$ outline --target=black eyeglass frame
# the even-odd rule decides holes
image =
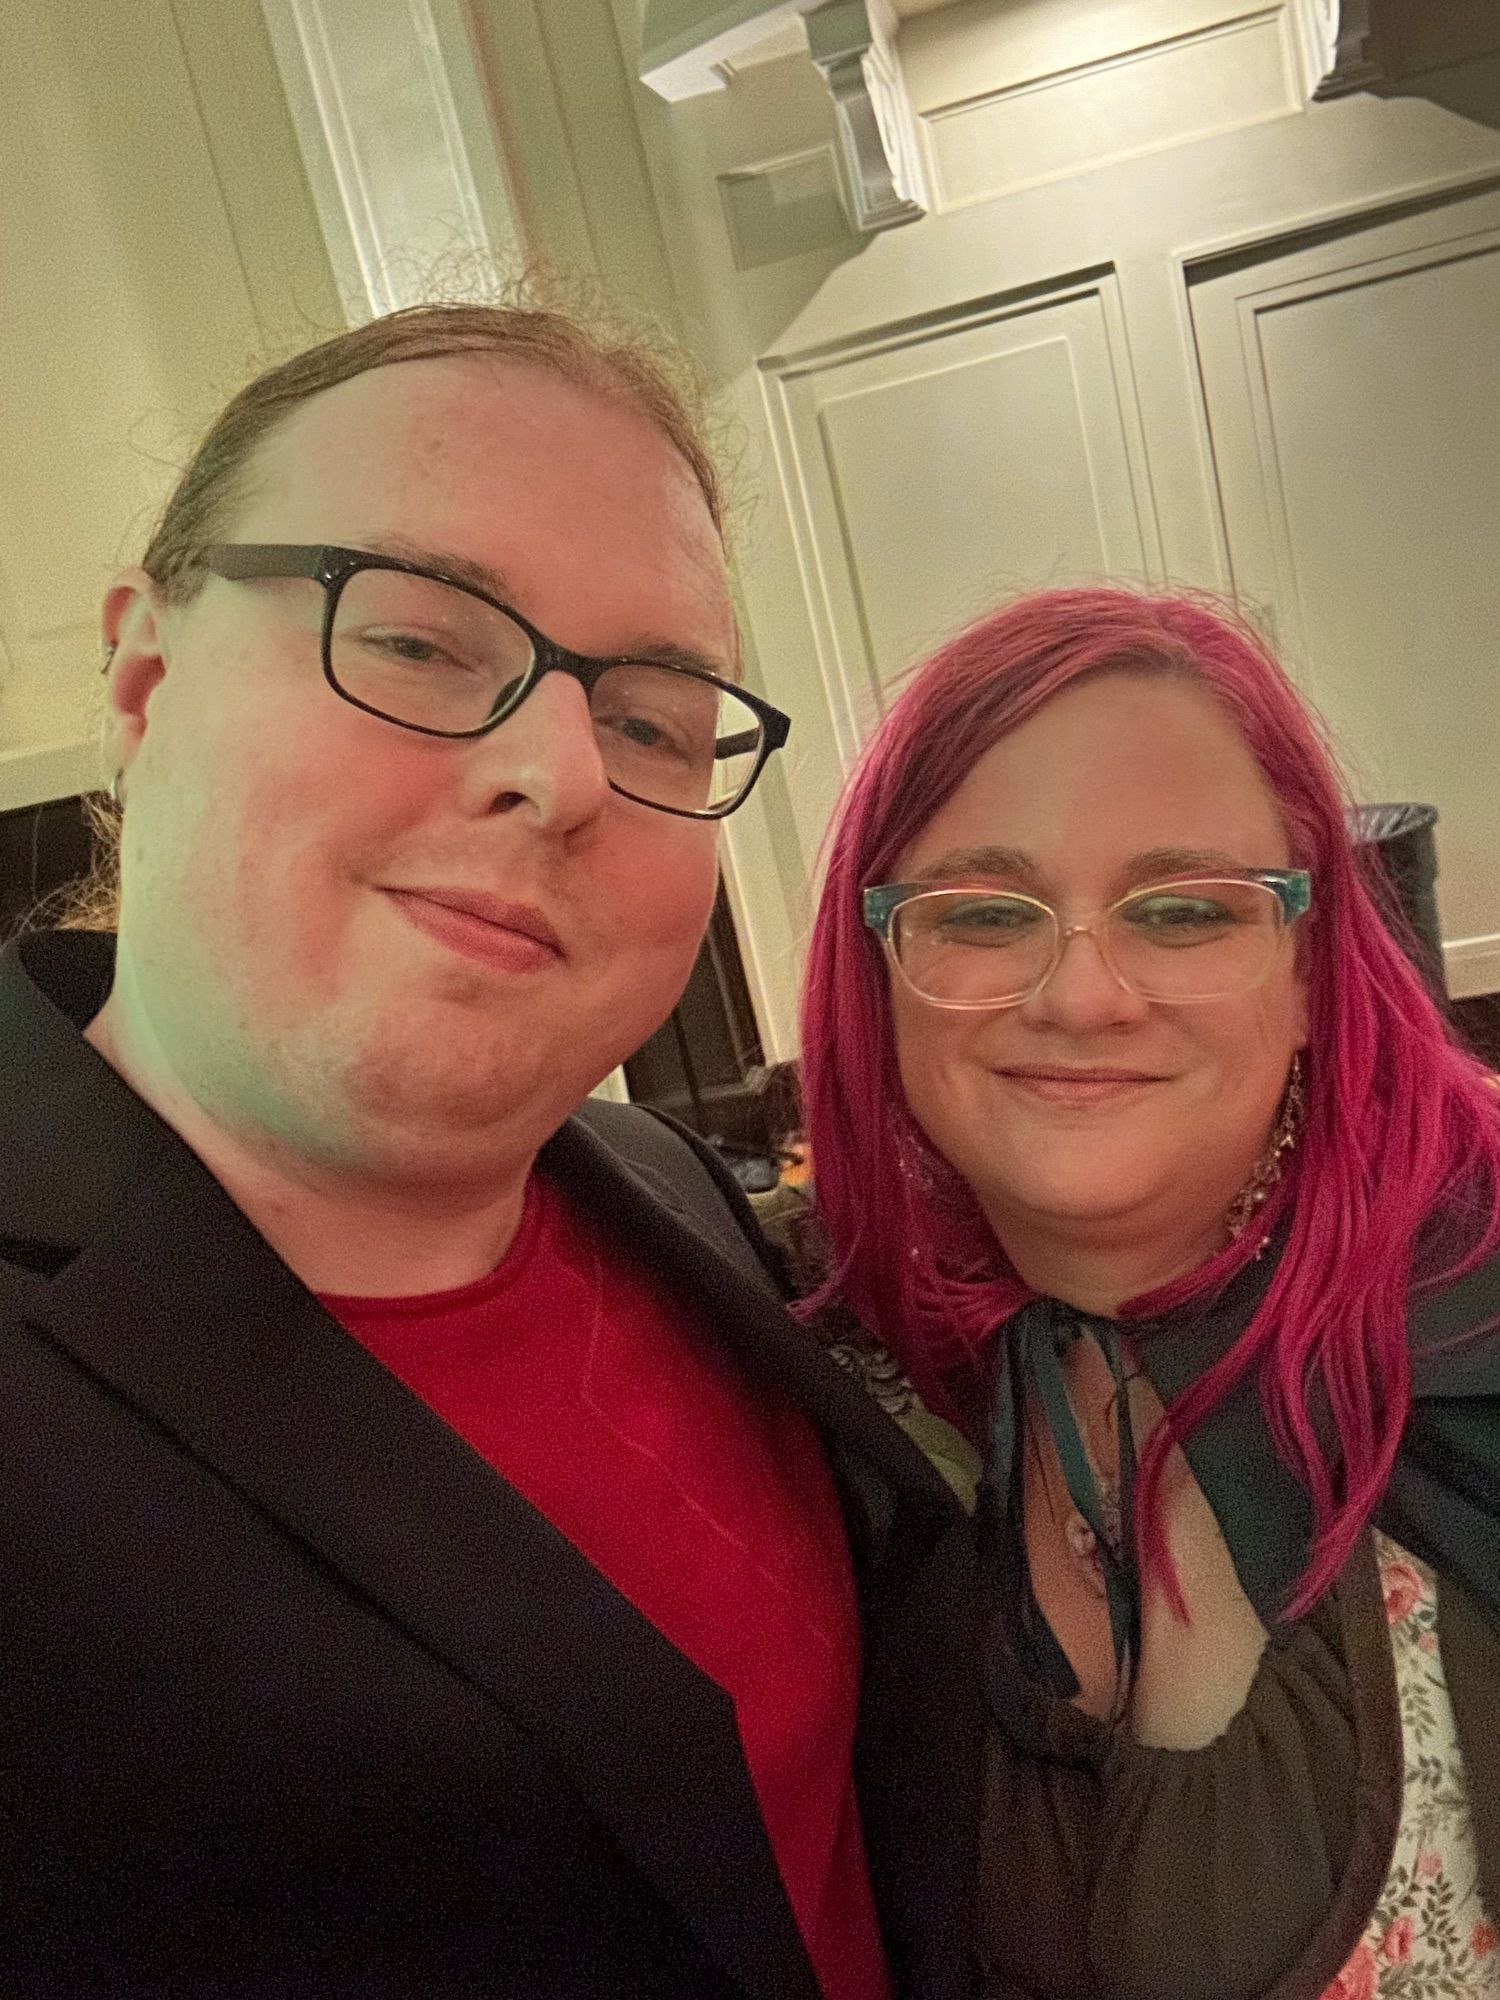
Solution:
[[[710,686],[737,699],[753,711],[761,724],[761,740],[754,767],[734,797],[718,805],[704,808],[675,807],[647,799],[609,780],[611,790],[649,808],[689,819],[716,821],[731,815],[748,798],[770,756],[787,742],[792,719],[754,692],[709,671],[631,655],[595,657],[577,653],[552,640],[511,606],[446,574],[397,557],[343,546],[217,543],[204,546],[196,555],[200,567],[228,581],[307,577],[324,587],[325,605],[320,644],[323,675],[331,689],[345,702],[395,727],[446,740],[469,740],[488,734],[514,714],[548,671],[561,671],[580,683],[587,698],[604,672],[619,666],[647,666]],[[336,679],[332,665],[332,636],[339,599],[350,580],[363,570],[390,571],[437,583],[473,598],[505,616],[526,635],[532,650],[531,663],[483,722],[466,730],[444,730],[401,720],[349,693]]]

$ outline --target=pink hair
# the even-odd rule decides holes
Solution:
[[[1367,880],[1346,826],[1347,797],[1325,734],[1256,634],[1232,613],[1194,598],[1092,588],[1037,592],[977,621],[922,664],[883,720],[846,788],[829,842],[827,878],[812,936],[802,1026],[805,1117],[834,1265],[813,1305],[837,1291],[897,1355],[937,1406],[971,1418],[982,1401],[994,1330],[1027,1296],[962,1181],[926,1140],[905,1108],[895,1057],[883,956],[861,919],[861,889],[897,878],[902,854],[991,745],[1083,676],[1115,671],[1178,674],[1204,685],[1229,711],[1279,804],[1295,865],[1312,871],[1314,904],[1297,932],[1309,1007],[1305,1128],[1264,1220],[1290,1219],[1289,1241],[1262,1304],[1229,1353],[1179,1397],[1143,1456],[1139,1514],[1146,1558],[1182,1609],[1155,1507],[1167,1451],[1253,1369],[1274,1445],[1311,1498],[1315,1541],[1288,1612],[1305,1610],[1334,1578],[1387,1484],[1411,1401],[1406,1317],[1410,1291],[1467,1270],[1500,1242],[1500,1118],[1483,1067],[1457,1044],[1389,926],[1402,926],[1377,865]],[[1132,1315],[1210,1296],[1250,1258],[1266,1230],[1260,1226],[1173,1286],[1128,1306]]]

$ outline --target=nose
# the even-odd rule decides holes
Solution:
[[[1030,1024],[1060,1028],[1073,1033],[1088,1033],[1141,1020],[1151,1004],[1121,985],[1092,932],[1070,931],[1064,934],[1061,956],[1043,987],[1023,1004],[1022,1015]]]
[[[568,832],[596,818],[611,797],[584,687],[563,673],[546,672],[516,710],[492,731],[469,744],[464,780],[465,804],[476,813],[525,811],[548,830]]]

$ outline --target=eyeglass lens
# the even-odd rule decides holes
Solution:
[[[329,641],[328,670],[339,691],[394,722],[455,736],[482,727],[533,663],[533,648],[526,630],[497,608],[453,585],[396,571],[368,569],[352,575],[339,594]],[[590,688],[589,704],[602,763],[612,785],[646,802],[679,810],[700,811],[722,806],[739,796],[754,774],[764,728],[756,711],[728,690],[673,668],[647,662],[622,662],[603,671]]]
[[[1140,996],[1167,1001],[1208,1000],[1250,990],[1268,973],[1284,929],[1281,901],[1268,885],[1229,880],[1193,880],[1146,888],[1117,904],[1092,930],[1115,974]],[[956,889],[922,893],[901,904],[894,914],[893,945],[904,976],[920,995],[944,1005],[979,1006],[1024,998],[1042,984],[1055,958],[1060,932],[1057,916],[1044,905],[1021,896]]]

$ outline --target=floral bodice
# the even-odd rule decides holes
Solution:
[[[1432,1569],[1378,1531],[1374,1538],[1396,1672],[1405,1760],[1405,1791],[1398,1835],[1386,1882],[1356,1952],[1324,1994],[1324,2000],[1500,2000],[1500,1933],[1480,1897],[1477,1855],[1466,1780],[1439,1648],[1436,1582]]]

